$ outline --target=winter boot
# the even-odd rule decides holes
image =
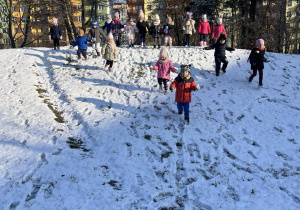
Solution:
[[[172,42],[170,42],[169,44],[169,48],[170,50],[172,46]]]
[[[189,124],[189,117],[187,116],[185,116],[184,119],[187,124]]]
[[[205,40],[203,43],[204,48],[206,46],[207,42]]]
[[[158,45],[158,49],[160,49],[160,45]]]
[[[165,96],[168,92],[168,90],[166,88],[164,91]]]
[[[154,45],[154,50],[156,47],[156,45]]]
[[[87,59],[89,58],[85,57],[85,61],[89,60]]]
[[[263,83],[261,82],[259,82],[259,86],[263,86]]]
[[[144,41],[143,46],[143,48],[146,48],[146,43]]]
[[[108,66],[110,65],[105,65],[105,70]]]
[[[252,82],[253,78],[253,77],[250,76],[248,81],[250,82],[248,83]]]
[[[60,50],[60,48],[61,47],[57,46],[57,50]]]
[[[108,68],[109,72],[112,72],[114,70],[111,68],[112,67]]]
[[[225,73],[226,73],[226,69],[221,68],[223,69],[221,70]]]
[[[101,56],[100,52],[97,52],[97,56],[100,57]]]
[[[159,85],[159,90],[162,91],[163,89],[162,85]]]
[[[200,42],[200,47],[204,46],[203,45],[203,41]]]
[[[54,50],[56,50],[56,46],[54,46]]]
[[[178,114],[180,115],[184,112],[182,110],[178,110]]]

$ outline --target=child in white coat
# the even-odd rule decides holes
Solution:
[[[132,18],[129,19],[129,23],[126,27],[125,30],[127,34],[129,48],[132,47],[134,47],[135,33],[139,31],[134,23]]]

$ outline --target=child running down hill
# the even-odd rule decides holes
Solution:
[[[162,90],[162,84],[164,84],[164,89],[165,89],[164,93],[167,94],[167,90],[168,88],[167,83],[170,79],[170,71],[175,72],[176,72],[176,70],[172,63],[172,61],[168,59],[166,46],[165,48],[164,45],[161,50],[159,55],[159,59],[154,66],[150,67],[150,68],[154,70],[158,70],[158,74],[157,77],[159,85],[159,89]]]
[[[191,103],[191,91],[195,91],[200,89],[199,85],[196,86],[193,77],[191,77],[190,73],[190,69],[191,65],[181,65],[181,71],[175,79],[170,86],[170,90],[173,92],[176,88],[175,97],[175,102],[177,102],[178,114],[180,115],[184,112],[184,118],[187,124],[189,124],[189,103]]]
[[[92,42],[91,39],[90,39],[83,34],[85,34],[84,29],[79,29],[79,35],[76,39],[75,43],[72,44],[70,48],[73,49],[77,44],[78,46],[77,54],[78,58],[78,61],[81,61],[81,54],[82,54],[86,61],[87,59],[88,61],[87,54],[87,42]]]
[[[109,72],[112,72],[113,70],[112,68],[114,60],[117,58],[118,53],[116,44],[115,44],[113,35],[110,33],[108,36],[108,40],[102,48],[102,55],[103,57],[106,61],[105,68],[110,67],[108,68]]]

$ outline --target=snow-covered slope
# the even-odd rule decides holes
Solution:
[[[156,71],[150,71],[149,66],[157,61],[159,49],[119,49],[119,61],[114,63],[114,73],[109,73],[103,69],[103,60],[91,55],[89,60],[77,66],[75,52],[66,48],[56,52],[45,48],[34,48],[1,50],[0,119],[0,209],[219,209],[300,209],[300,96],[300,56],[267,53],[266,57],[272,62],[265,64],[263,88],[258,88],[258,75],[251,84],[247,81],[250,74],[250,66],[246,61],[249,54],[247,50],[237,50],[232,53],[227,52],[229,65],[226,73],[217,78],[214,73],[214,51],[204,51],[196,47],[188,48],[173,48],[168,55],[178,69],[181,64],[193,64],[192,75],[201,89],[193,94],[190,109],[190,125],[184,125],[182,116],[178,116],[173,93],[163,94],[158,91]],[[177,76],[172,73],[172,80]]]

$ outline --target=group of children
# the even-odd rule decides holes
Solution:
[[[165,44],[160,51],[159,58],[155,65],[151,66],[150,69],[158,71],[157,78],[160,90],[166,94],[169,88],[172,92],[176,90],[175,95],[175,102],[177,102],[178,114],[181,115],[184,111],[184,119],[189,124],[189,104],[191,101],[191,91],[197,91],[200,87],[196,85],[190,73],[190,69],[191,65],[180,65],[181,71],[169,87],[167,83],[170,81],[170,72],[176,72],[177,71],[168,56],[166,47],[168,43],[171,49],[172,43],[172,35],[173,29],[171,17],[167,19],[167,24],[163,27],[160,26],[160,20],[158,15],[155,15],[155,19],[151,28],[140,11],[140,18],[136,26],[130,18],[129,23],[125,29],[128,35],[129,47],[133,47],[135,36],[135,32],[139,32],[141,39],[141,46],[145,47],[145,37],[148,29],[154,40],[154,49],[157,45],[159,49],[163,35]],[[91,42],[98,56],[102,56],[106,61],[105,66],[111,73],[114,60],[118,57],[117,47],[120,40],[120,31],[123,27],[119,20],[117,14],[112,22],[107,21],[103,27],[99,29],[97,21],[93,21],[93,25],[86,37],[84,29],[79,29],[79,34],[76,40],[71,46],[72,50],[76,46],[78,46],[77,55],[79,60],[81,60],[81,53],[87,61],[87,42]],[[221,19],[218,19],[218,25],[213,29],[212,37],[216,40],[213,45],[202,48],[205,50],[215,49],[214,58],[215,56],[215,66],[216,76],[219,76],[220,68],[225,74],[228,63],[225,53],[226,50],[231,51],[236,50],[227,46],[226,41],[226,33],[223,25]],[[258,39],[249,56],[247,62],[250,62],[253,72],[248,81],[252,82],[253,78],[257,75],[257,70],[259,73],[259,86],[262,86],[264,63],[269,61],[264,56],[265,52],[264,39]],[[195,21],[191,19],[192,13],[187,13],[187,17],[184,21],[183,28],[186,40],[186,45],[190,47],[190,35],[196,31],[194,27]],[[57,18],[53,18],[53,27],[51,25],[49,39],[53,39],[54,49],[59,49],[59,40],[62,39],[62,34],[57,22]],[[200,46],[206,46],[206,37],[210,30],[209,25],[206,19],[206,15],[203,15],[201,24],[198,27],[198,32],[200,35]],[[100,53],[100,42],[105,42]],[[103,29],[107,29],[107,34],[104,33]],[[223,64],[221,69],[221,62]]]

